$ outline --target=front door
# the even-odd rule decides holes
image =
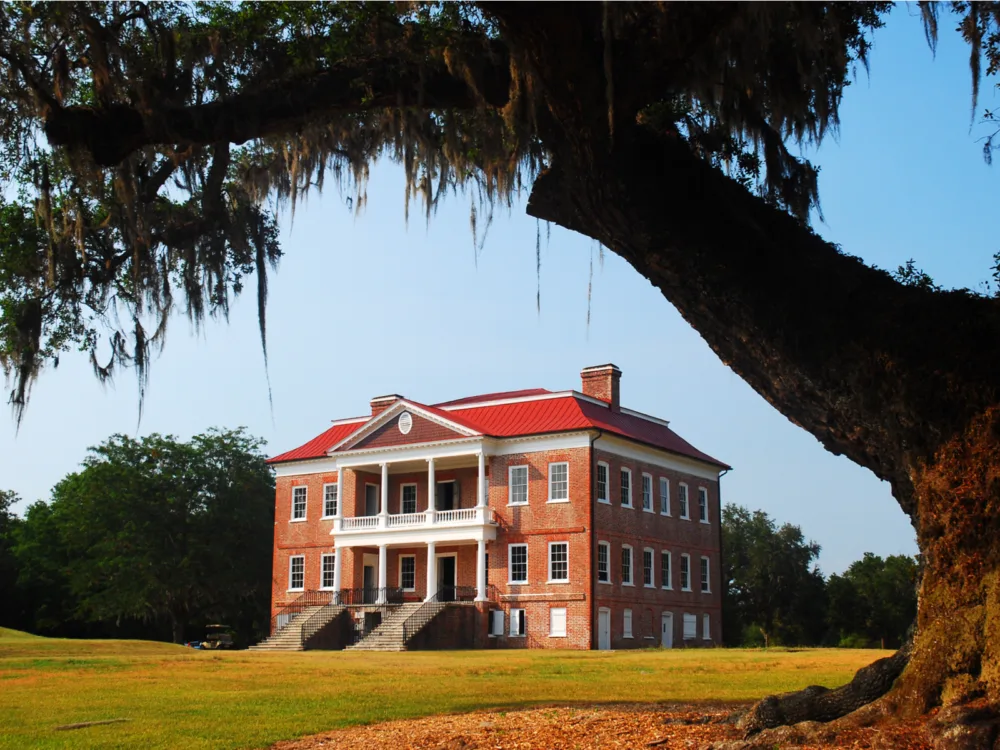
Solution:
[[[668,612],[663,612],[661,616],[661,644],[663,648],[672,648],[673,634],[673,620],[672,613]]]
[[[365,489],[365,516],[377,516],[379,513],[379,486],[372,484],[366,484]]]
[[[456,557],[452,556],[443,556],[438,558],[438,600],[444,602],[455,601],[456,597]]]
[[[442,511],[448,511],[456,509],[457,505],[457,483],[454,481],[443,481],[437,483],[436,490],[436,499],[435,510]]]
[[[599,611],[598,634],[598,650],[610,650],[610,626],[611,614],[609,609],[601,608]]]
[[[363,565],[363,603],[368,604],[374,603],[376,599],[375,584],[375,567],[371,565]]]

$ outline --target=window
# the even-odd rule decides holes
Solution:
[[[689,640],[697,638],[697,622],[695,614],[683,614],[683,640]]]
[[[653,559],[654,557],[652,548],[646,548],[643,552],[643,582],[645,587],[654,587]]]
[[[568,502],[568,462],[549,463],[549,502]]]
[[[609,465],[600,461],[597,465],[596,493],[598,502],[606,503],[610,503],[608,491],[608,485]]]
[[[702,638],[705,640],[711,640],[710,615],[705,613],[702,617]]]
[[[321,557],[321,589],[333,589],[335,584],[334,582],[335,562],[335,554],[323,554]]]
[[[307,495],[307,489],[305,486],[293,487],[292,520],[306,520]]]
[[[491,613],[489,635],[495,637],[504,635],[505,613],[501,610],[493,610]]]
[[[565,542],[549,543],[549,582],[568,582],[568,543]]]
[[[597,581],[600,583],[610,583],[610,544],[606,542],[598,542],[597,555]]]
[[[623,609],[623,638],[633,638],[632,627],[632,609]]]
[[[672,565],[671,552],[667,551],[661,551],[661,585],[663,589],[672,589]]]
[[[659,482],[660,504],[660,513],[667,516],[671,516],[670,504],[669,483],[668,479],[664,477],[660,477]]]
[[[681,482],[678,486],[679,518],[687,520],[689,518],[688,501],[688,486]]]
[[[511,544],[509,547],[509,583],[513,584],[528,583],[527,553],[527,544]]]
[[[701,523],[709,523],[708,510],[708,494],[707,489],[703,487],[698,487],[699,519]]]
[[[509,635],[512,637],[522,637],[526,635],[526,614],[524,609],[511,609],[510,626],[510,631]]]
[[[324,484],[324,498],[323,517],[333,517],[337,515],[338,505],[338,484]]]
[[[550,637],[566,637],[566,624],[567,608],[550,608]]]
[[[401,513],[406,514],[417,513],[417,484],[404,484],[401,488]]]
[[[289,564],[289,591],[300,591],[304,589],[304,556],[299,555],[290,557]]]
[[[682,554],[680,561],[680,573],[681,591],[691,591],[690,570],[690,556],[687,554]]]
[[[405,555],[400,557],[400,588],[406,591],[415,591],[416,570],[415,563],[415,556],[411,555]]]
[[[709,558],[702,556],[700,566],[701,580],[701,593],[710,593],[710,565]]]
[[[632,547],[623,544],[621,557],[622,569],[622,585],[633,585],[632,574]]]
[[[644,511],[649,512],[653,512],[653,501],[652,476],[644,473],[642,476],[642,506]]]
[[[624,507],[632,507],[631,486],[631,471],[626,468],[622,468],[620,474],[621,504]]]
[[[512,466],[509,470],[509,497],[508,501],[510,505],[523,505],[528,503],[528,466]]]

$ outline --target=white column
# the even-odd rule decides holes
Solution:
[[[477,592],[476,601],[481,602],[486,601],[486,568],[485,564],[486,546],[485,540],[478,540],[477,545],[477,567],[476,572]]]
[[[435,542],[427,542],[427,588],[426,600],[430,600],[437,592],[436,552],[436,546]]]
[[[485,473],[485,459],[484,452],[480,451],[478,454],[478,462],[477,507],[481,508],[486,506],[485,487],[486,476]]]
[[[386,545],[379,545],[378,562],[378,589],[379,587],[377,602],[379,604],[384,604],[386,601],[385,591],[387,586],[387,549]]]
[[[435,468],[434,458],[428,460],[428,507],[426,511],[428,525],[433,525],[435,518],[435,497],[436,491]]]
[[[342,565],[343,567],[342,556],[346,548],[334,548],[335,555],[333,580],[334,596],[334,604],[340,604],[340,592],[342,588]]]
[[[379,526],[383,528],[387,526],[389,484],[388,475],[388,463],[381,463],[381,484],[379,522]]]
[[[337,488],[337,509],[334,515],[332,534],[341,531],[343,523],[344,483],[343,479],[344,473],[344,469],[338,466],[338,473],[336,486]],[[337,563],[334,570],[339,569],[339,563]]]

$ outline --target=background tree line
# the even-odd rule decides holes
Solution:
[[[764,512],[729,504],[722,511],[722,553],[724,639],[728,645],[810,645],[895,648],[901,646],[916,615],[917,601],[918,560],[901,554],[883,558],[868,552],[841,574],[824,577],[815,562],[821,549],[816,543],[806,541],[799,527],[786,523],[780,527]]]
[[[261,450],[263,442],[240,431],[210,430],[185,442],[155,434],[138,440],[117,434],[92,450],[79,469],[54,486],[49,502],[34,502],[21,519],[12,512],[17,495],[0,490],[0,625],[47,635],[74,637],[132,637],[182,642],[203,637],[205,623],[218,622],[231,626],[242,643],[255,641],[268,630],[274,509],[274,478]]]
[[[263,442],[240,431],[211,430],[186,442],[157,434],[137,440],[116,434],[90,452],[79,471],[69,474],[53,488],[50,501],[31,504],[22,519],[11,510],[19,498],[12,492],[0,491],[0,624],[46,635],[74,637],[128,637],[180,641],[201,637],[208,621],[231,625],[242,643],[255,642],[268,631],[274,513],[274,479],[261,450]],[[815,564],[821,547],[805,539],[799,526],[779,526],[766,513],[728,504],[722,519],[725,642],[729,645],[899,646],[916,614],[917,560],[906,556],[879,557],[868,552],[841,574],[825,578]]]

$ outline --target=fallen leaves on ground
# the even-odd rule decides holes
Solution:
[[[334,731],[275,744],[271,750],[317,750],[321,748],[352,750],[367,750],[371,748],[405,748],[415,750],[543,750],[584,750],[602,748],[733,748],[741,745],[738,731],[730,718],[738,706],[713,706],[631,704],[576,707],[547,707],[506,711],[495,710],[395,721]],[[797,744],[800,750],[826,750],[830,748],[850,748],[854,750],[930,750],[921,725],[892,724],[852,729],[818,744]]]

